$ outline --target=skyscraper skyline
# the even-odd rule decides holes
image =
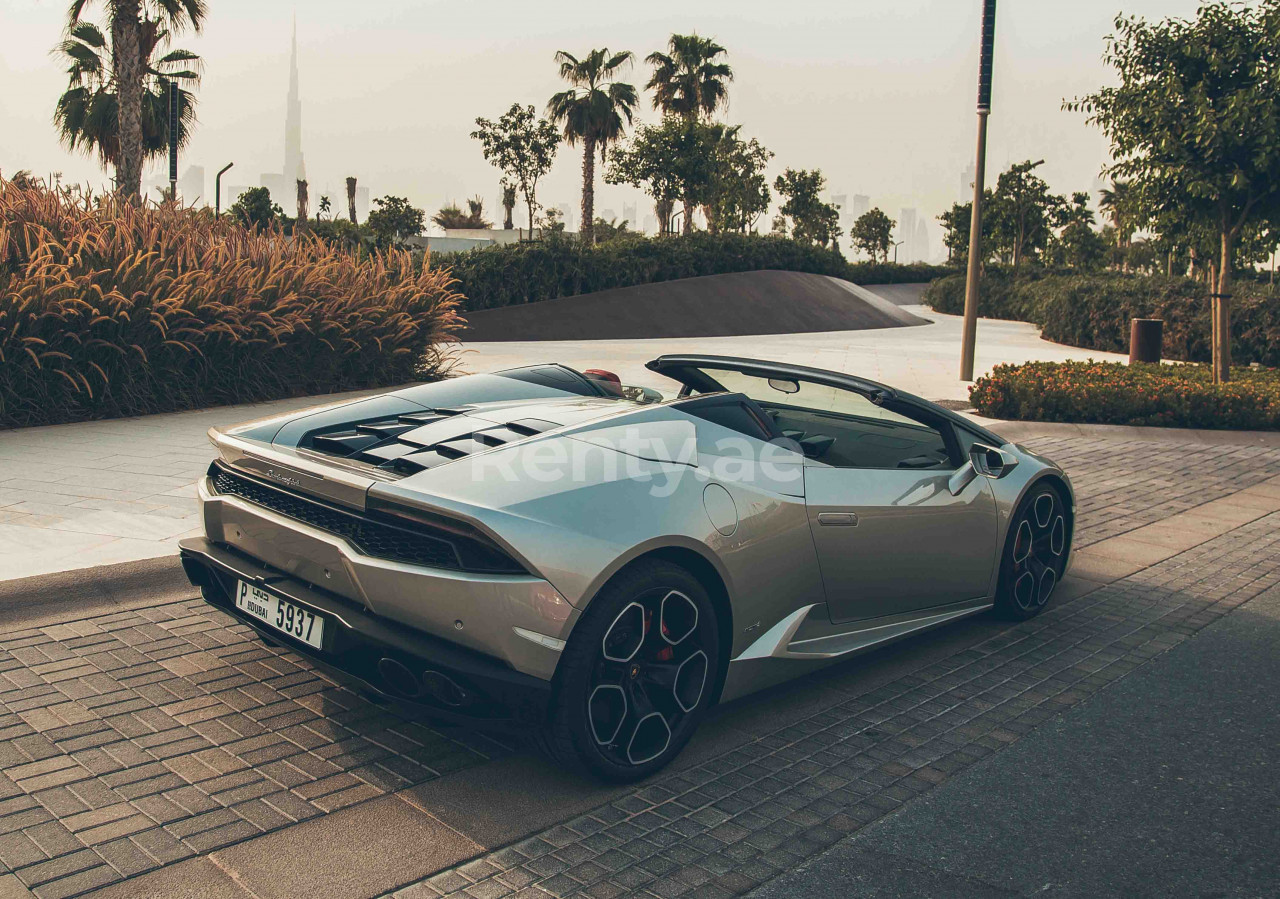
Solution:
[[[296,185],[297,180],[306,180],[305,163],[302,148],[302,107],[300,95],[300,79],[298,62],[297,26],[295,15],[292,25],[289,82],[285,113],[283,166],[280,173],[263,173],[259,182],[270,191],[273,201],[289,213],[295,208],[297,196]]]
[[[283,172],[286,182],[306,179],[305,166],[301,145],[301,107],[298,60],[296,15],[292,24],[289,90],[287,102],[284,146],[284,165]]]

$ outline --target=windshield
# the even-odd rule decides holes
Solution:
[[[701,368],[700,372],[726,392],[741,393],[766,408],[796,408],[884,420],[890,422],[915,425],[913,420],[877,405],[865,395],[854,391],[792,378],[764,378],[734,370]],[[717,392],[712,390],[694,391],[694,393]]]

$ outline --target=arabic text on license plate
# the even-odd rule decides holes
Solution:
[[[270,626],[318,649],[322,647],[324,618],[304,608],[244,581],[238,581],[235,600],[237,608],[262,621]]]

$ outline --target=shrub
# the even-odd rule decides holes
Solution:
[[[447,273],[421,269],[405,251],[356,256],[314,238],[291,239],[277,228],[253,232],[232,221],[173,207],[136,207],[72,202],[65,194],[0,181],[0,428],[159,412],[392,384],[440,374],[451,360],[439,348],[457,325],[456,303]]]
[[[902,283],[926,281],[950,270],[938,266],[851,263],[835,251],[776,236],[697,232],[691,235],[658,237],[624,236],[591,247],[569,238],[482,248],[461,253],[435,254],[429,262],[433,268],[450,268],[469,310],[503,307],[607,289],[706,275],[767,269],[777,269],[831,275],[862,283]]]
[[[1207,365],[1102,363],[1094,362],[1043,362],[996,366],[989,375],[978,379],[970,390],[970,398],[980,415],[1003,419],[1218,429],[1280,430],[1280,372],[1270,368],[1255,371],[1245,367],[1234,370],[1229,384],[1213,385]]]
[[[1006,271],[992,268],[983,279],[979,299],[979,314],[986,317],[1027,321],[1039,325],[1046,339],[1087,349],[1127,353],[1131,318],[1159,318],[1164,320],[1164,356],[1169,359],[1198,362],[1211,360],[1209,302],[1204,285],[1189,279],[1111,273],[1063,274],[1033,269],[1014,277]],[[1232,307],[1232,357],[1235,362],[1280,366],[1280,305],[1255,281],[1237,281]],[[923,301],[939,312],[959,314],[963,313],[965,276],[950,275],[930,284]]]

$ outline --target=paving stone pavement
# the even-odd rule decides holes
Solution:
[[[0,873],[11,870],[40,899],[72,895],[358,803],[507,753],[506,746],[471,730],[452,730],[397,716],[319,675],[304,658],[266,647],[250,629],[198,599],[0,635]]]
[[[1280,513],[1276,513],[1071,602],[1054,606],[1037,618],[894,682],[761,736],[748,745],[683,771],[660,778],[634,793],[501,850],[388,895],[398,899],[514,896],[518,899],[698,896],[702,899],[739,895],[773,878],[991,754],[1193,634],[1237,606],[1280,584]]]
[[[197,599],[55,625],[0,632],[0,882],[9,871],[38,898],[72,896],[472,767],[515,751],[489,736],[402,717],[332,683],[299,657],[257,642],[249,629]],[[946,655],[868,691],[834,691],[807,716],[763,733],[736,749],[668,774],[545,831],[399,890],[396,896],[727,896],[744,892],[982,758],[1280,581],[1280,514],[1269,515],[1076,599],[1053,605],[1043,616]],[[1056,437],[1032,445],[1064,463],[1078,488],[1078,546],[1089,545],[1280,474],[1280,449],[1172,445]]]

